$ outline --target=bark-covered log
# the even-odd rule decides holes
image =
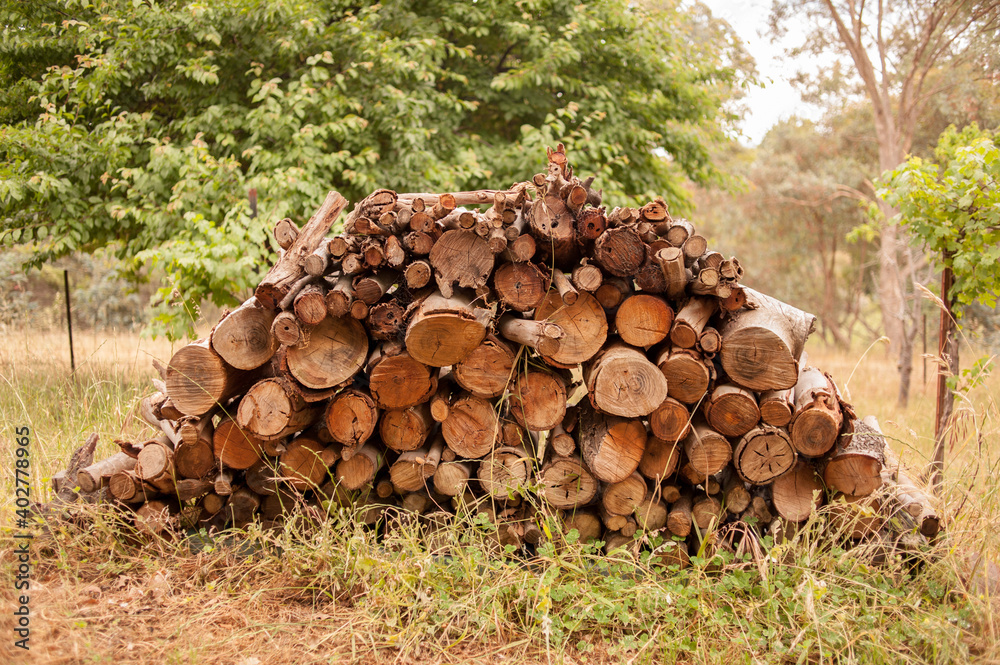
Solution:
[[[645,448],[648,433],[640,421],[602,414],[590,409],[583,409],[580,415],[578,442],[585,462],[595,477],[604,482],[618,482],[629,476],[637,469]]]
[[[432,367],[443,367],[459,363],[481,344],[486,335],[490,314],[488,310],[472,306],[472,300],[467,293],[457,292],[445,297],[444,292],[432,294],[421,303],[408,324],[405,340],[407,350],[414,359]]]
[[[679,441],[668,441],[651,435],[647,440],[645,448],[637,470],[647,478],[659,482],[665,481],[673,476],[677,471],[683,449]]]
[[[305,274],[304,259],[315,250],[324,239],[330,228],[347,204],[346,199],[336,192],[330,192],[323,204],[298,234],[258,286],[255,294],[259,302],[266,308],[275,309],[292,287]]]
[[[794,387],[778,390],[771,390],[762,392],[759,399],[759,407],[761,414],[761,419],[764,423],[777,427],[784,427],[791,421],[794,405]]]
[[[806,339],[815,326],[815,317],[770,297],[746,288],[747,309],[732,312],[719,329],[724,343],[720,353],[722,366],[733,381],[740,385],[755,391],[775,390],[793,387],[798,379],[800,358]]]
[[[619,482],[609,484],[603,491],[601,499],[603,508],[609,513],[614,515],[631,516],[647,496],[646,480],[641,474],[635,472]]]
[[[548,430],[561,423],[566,413],[567,395],[566,384],[562,377],[550,372],[530,370],[525,373],[518,374],[513,384],[508,402],[511,414],[517,422],[529,430],[538,431]]]
[[[308,403],[292,387],[287,379],[281,378],[260,380],[250,388],[240,402],[236,415],[236,421],[239,426],[248,431],[262,441],[272,441],[282,439],[294,433],[308,428],[322,417],[322,407]]]
[[[497,325],[498,332],[506,339],[515,343],[535,349],[539,354],[550,357],[559,353],[562,346],[562,340],[566,335],[561,325],[548,321],[534,321],[520,318],[507,314],[501,317]]]
[[[103,487],[107,486],[112,476],[119,472],[132,470],[136,465],[136,459],[121,451],[110,457],[80,469],[76,477],[76,482],[81,492],[86,493],[96,492]]]
[[[823,484],[812,465],[804,461],[800,460],[792,469],[775,479],[772,483],[772,501],[775,509],[781,517],[791,522],[801,522],[808,518],[814,509],[823,504],[824,490]]]
[[[214,454],[221,464],[232,469],[241,470],[249,468],[261,459],[263,442],[257,437],[248,431],[240,427],[232,417],[224,416],[216,427],[213,436],[213,448]]]
[[[398,452],[410,451],[419,449],[429,437],[434,425],[430,412],[430,407],[426,402],[406,409],[394,410],[388,410],[383,413],[380,421],[379,430],[381,439],[386,446]]]
[[[452,372],[454,379],[462,388],[479,397],[492,398],[502,394],[511,380],[515,354],[507,344],[494,336],[489,334],[482,343],[465,358],[454,366]]]
[[[374,351],[368,367],[369,384],[371,396],[380,408],[389,409],[403,409],[427,401],[436,390],[436,370],[432,373],[431,369],[404,351],[395,355],[389,355],[384,352],[386,347]]]
[[[695,347],[704,328],[715,311],[717,304],[715,298],[699,297],[693,297],[678,311],[673,323],[670,333],[670,337],[673,344],[682,348],[691,348]]]
[[[599,484],[597,480],[580,458],[575,457],[555,457],[544,465],[539,475],[540,497],[555,509],[571,509],[589,504],[597,495]]]
[[[593,258],[604,271],[615,276],[630,279],[645,262],[647,247],[635,229],[625,226],[620,226],[615,228],[608,228],[596,239],[594,245]]]
[[[747,433],[736,446],[733,456],[733,464],[742,479],[754,485],[766,485],[791,469],[796,463],[797,455],[786,431],[782,429],[764,425]]]
[[[682,349],[678,347],[662,349],[655,357],[655,362],[666,379],[669,396],[685,404],[695,404],[702,400],[705,395],[713,376],[713,369],[710,363],[706,362],[701,354],[693,349]]]
[[[862,420],[854,420],[850,432],[846,432],[839,437],[836,448],[826,460],[823,472],[823,479],[829,489],[853,496],[866,496],[872,493],[882,485],[881,473],[885,462],[886,441],[881,432]]]
[[[449,448],[460,457],[468,459],[477,459],[486,455],[492,450],[499,436],[500,425],[492,404],[484,399],[470,395],[456,399],[449,410],[449,416],[441,425],[441,431]]]
[[[237,369],[244,370],[256,369],[268,361],[274,354],[277,349],[277,343],[270,332],[276,311],[266,309],[260,305],[255,297],[251,297],[238,308],[227,315],[213,328],[209,338],[211,347],[224,362]]]
[[[488,495],[497,499],[506,500],[524,493],[531,475],[532,468],[531,457],[522,447],[501,446],[485,457],[480,464],[477,474],[481,488]]]
[[[760,411],[754,394],[750,391],[730,383],[717,385],[707,400],[705,409],[707,421],[717,431],[727,437],[741,437],[755,427],[760,420]]]
[[[584,368],[584,376],[590,400],[594,407],[602,412],[625,417],[639,417],[649,415],[662,404],[668,393],[668,383],[663,374],[641,351],[621,343],[612,343],[599,352]]]
[[[826,453],[836,444],[843,420],[836,387],[829,375],[815,368],[809,367],[802,370],[794,389],[794,400],[795,408],[789,427],[792,443],[799,454],[809,457],[818,457]]]
[[[533,310],[543,301],[548,289],[548,280],[544,274],[534,263],[524,262],[522,263],[504,263],[496,271],[493,278],[493,285],[498,297],[503,304],[511,309],[522,312]]]
[[[331,437],[345,446],[355,448],[365,443],[375,431],[379,416],[379,412],[374,399],[365,391],[352,388],[340,392],[329,401],[325,413],[325,422]]]
[[[558,325],[564,332],[557,352],[549,355],[542,354],[548,361],[558,366],[572,366],[589,360],[601,349],[607,338],[608,325],[606,315],[594,296],[587,293],[580,293],[576,302],[572,305],[564,305],[556,292],[550,292],[535,311],[535,321],[544,321]]]
[[[693,423],[691,431],[682,442],[687,462],[700,479],[713,475],[724,469],[731,459],[733,451],[729,441],[723,436],[714,430],[700,418],[696,418]]]
[[[666,301],[658,296],[646,294],[637,294],[625,299],[618,308],[615,317],[615,326],[618,334],[624,342],[633,346],[647,348],[664,340],[669,332],[674,319],[674,311]]]
[[[369,349],[369,341],[365,330],[361,323],[352,318],[336,318],[328,317],[311,330],[309,344],[304,347],[298,347],[287,349],[286,360],[289,372],[300,383],[308,388],[321,389],[334,387],[350,379],[363,365]]]
[[[211,347],[207,338],[184,346],[173,355],[166,369],[165,384],[172,403],[181,413],[191,416],[200,416],[216,406],[245,391],[262,373],[258,370],[245,371],[237,369],[225,362]]]

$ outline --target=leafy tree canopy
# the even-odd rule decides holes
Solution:
[[[995,306],[1000,287],[1000,142],[995,132],[981,130],[974,124],[959,132],[952,126],[941,135],[933,161],[913,157],[896,169],[883,175],[879,195],[900,211],[899,218],[924,245],[937,263],[952,269],[955,278],[949,296],[960,305],[968,305],[977,301],[990,308]],[[962,314],[959,306],[955,315]]]
[[[382,4],[333,0],[232,0],[223,3],[132,0],[0,0],[0,243],[31,245],[33,266],[70,252],[112,246],[136,276],[153,266],[163,269],[171,282],[159,293],[157,332],[190,333],[198,303],[205,299],[227,306],[256,282],[271,258],[270,224],[284,215],[303,222],[331,188],[354,200],[381,186],[404,190],[461,190],[512,182],[544,166],[544,146],[565,141],[580,172],[597,174],[609,202],[620,204],[660,194],[678,211],[689,206],[683,180],[705,184],[721,180],[709,159],[710,148],[726,139],[734,117],[729,104],[751,73],[738,41],[702,7],[666,0],[653,7],[616,0],[396,0]],[[260,221],[248,217],[247,190],[260,192]]]

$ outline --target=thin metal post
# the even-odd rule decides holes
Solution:
[[[71,310],[70,292],[69,283],[68,270],[64,270],[64,283],[66,310],[67,325],[68,331],[71,368],[71,372],[75,374],[75,360],[73,344],[73,336]]]

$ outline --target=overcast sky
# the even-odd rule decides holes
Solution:
[[[712,11],[714,15],[727,21],[743,40],[748,51],[756,60],[759,77],[765,88],[751,88],[744,100],[748,110],[743,123],[744,142],[755,146],[778,120],[794,115],[818,120],[819,112],[817,108],[802,102],[798,92],[789,82],[799,68],[803,67],[802,63],[792,63],[782,58],[784,43],[772,43],[767,33],[767,19],[771,4],[770,0],[702,0]]]

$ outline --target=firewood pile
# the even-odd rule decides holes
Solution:
[[[70,473],[80,490],[130,508],[139,531],[163,534],[176,525],[213,528],[278,523],[297,507],[318,512],[346,508],[367,524],[382,524],[390,514],[419,515],[430,535],[455,512],[485,511],[501,544],[536,544],[550,535],[540,519],[554,515],[583,541],[603,540],[607,547],[639,548],[643,534],[662,533],[672,559],[681,563],[708,533],[732,543],[725,533],[787,533],[827,502],[826,519],[855,539],[876,539],[905,532],[933,538],[940,524],[928,495],[902,471],[873,418],[858,419],[829,375],[809,365],[802,350],[816,318],[743,285],[742,263],[711,250],[689,221],[671,217],[663,200],[607,211],[592,179],[576,177],[561,146],[548,152],[548,170],[505,190],[431,194],[377,190],[353,207],[336,235],[329,234],[348,202],[334,191],[302,229],[286,218],[273,231],[282,253],[250,299],[223,317],[207,337],[177,350],[136,412],[159,432],[151,441],[119,443],[123,452]]]

